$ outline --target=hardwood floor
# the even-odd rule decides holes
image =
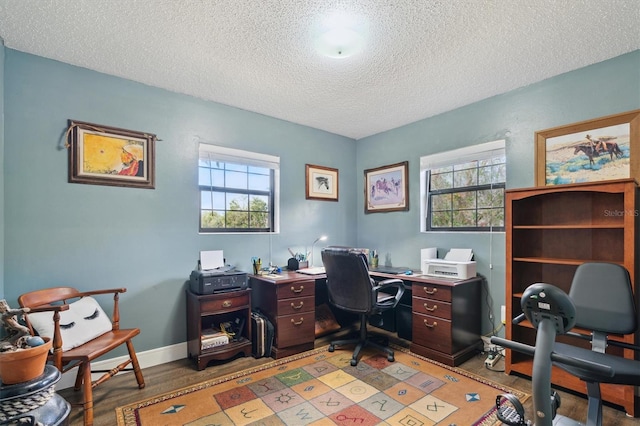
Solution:
[[[116,426],[115,408],[176,389],[266,363],[272,361],[272,358],[261,358],[243,357],[222,363],[210,363],[208,368],[201,371],[196,371],[193,360],[184,359],[148,368],[143,371],[146,387],[139,391],[132,373],[122,374],[111,379],[94,390],[95,426]],[[507,375],[499,371],[490,371],[484,366],[485,354],[479,354],[459,367],[490,380],[531,394],[531,383],[528,379]],[[561,391],[561,401],[560,414],[582,422],[586,419],[587,404],[585,398]],[[627,417],[624,412],[605,405],[603,419],[604,425],[628,426],[640,426],[640,419]],[[83,425],[82,411],[79,406],[72,406],[70,425]],[[58,392],[71,403],[79,402],[80,393],[68,388]],[[530,398],[524,405],[528,420],[532,415],[532,399]],[[390,340],[399,346],[408,347],[408,343],[390,334]],[[333,336],[316,339],[316,347],[321,347],[326,345]],[[495,366],[495,370],[503,370],[504,364],[502,360]]]

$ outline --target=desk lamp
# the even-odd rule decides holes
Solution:
[[[312,243],[311,256],[311,262],[310,267],[313,267],[314,265],[314,245],[319,241],[324,241],[328,238],[327,237],[326,235],[323,235],[319,237]]]

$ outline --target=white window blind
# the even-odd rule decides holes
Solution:
[[[201,143],[199,146],[200,158],[247,165],[257,167],[263,167],[275,170],[279,170],[280,164],[280,158],[276,156],[231,148]]]

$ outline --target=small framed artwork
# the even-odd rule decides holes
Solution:
[[[68,136],[69,162],[68,179],[70,183],[76,183],[154,189],[155,185],[155,149],[156,135],[152,134],[84,122],[69,120]]]
[[[364,171],[365,193],[365,213],[381,212],[402,211],[409,210],[408,187],[408,161],[367,170]]]
[[[626,112],[535,132],[535,180],[537,186],[542,186],[633,178],[638,180],[640,176],[640,110]]]
[[[308,164],[306,164],[306,199],[329,201],[338,201],[339,192],[338,175],[338,169]]]

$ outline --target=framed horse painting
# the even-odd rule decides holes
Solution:
[[[402,211],[409,210],[408,187],[408,161],[399,163],[370,169],[364,171],[365,192],[365,213],[381,212]]]
[[[543,186],[633,178],[640,181],[640,110],[631,111],[544,130],[535,133],[535,178],[537,186]]]
[[[338,169],[308,164],[305,165],[306,187],[306,199],[329,201],[338,201]]]

